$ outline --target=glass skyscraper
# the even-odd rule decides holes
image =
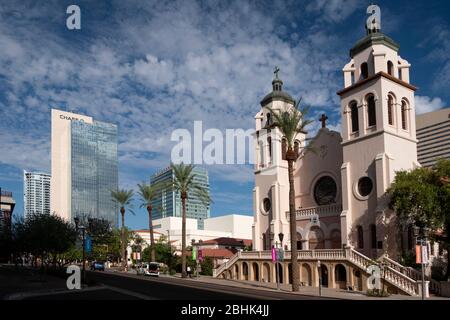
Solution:
[[[117,126],[113,124],[96,121],[89,123],[82,121],[71,121],[71,189],[72,193],[71,200],[71,206],[72,218],[78,215],[86,215],[96,218],[104,219],[109,221],[113,227],[118,227],[118,205],[112,200],[111,193],[112,190],[117,190],[118,186]]]
[[[181,197],[179,192],[168,190],[162,192],[161,196],[156,198],[152,203],[153,209],[153,218],[158,219],[168,217],[182,217],[182,212]],[[197,196],[189,191],[186,203],[186,217],[188,218],[197,219],[199,229],[204,229],[204,220],[210,217],[210,206],[205,206]],[[174,174],[172,169],[169,167],[153,175],[150,180],[152,184],[160,182],[167,183],[172,183],[174,180]],[[209,179],[207,170],[200,167],[194,167],[193,172],[195,174],[194,181],[198,184],[204,187],[209,194]]]

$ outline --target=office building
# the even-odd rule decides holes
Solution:
[[[171,190],[167,190],[162,193],[162,195],[153,201],[154,219],[158,219],[168,217],[181,217],[182,213],[181,198],[179,192]],[[186,204],[186,217],[198,220],[198,229],[203,229],[205,219],[209,218],[210,214],[210,210],[209,206],[202,203],[199,197],[192,192],[189,192]],[[174,171],[169,167],[155,174],[151,178],[151,183],[172,183],[174,180]],[[199,167],[194,167],[193,172],[195,175],[194,182],[204,187],[209,194],[209,182],[208,173],[206,169]]]
[[[435,111],[422,114],[416,116],[416,125],[418,144],[417,146],[418,160],[421,165],[425,167],[430,167],[434,165],[438,159],[450,159],[450,108],[446,108]]]
[[[51,194],[51,212],[56,214],[71,222],[75,216],[87,216],[105,219],[111,223],[114,228],[118,226],[118,207],[111,197],[111,190],[117,190],[118,185],[117,134],[117,125],[96,121],[91,117],[52,109],[52,148],[51,153],[52,157]]]
[[[10,230],[11,228],[12,217],[16,203],[15,202],[12,192],[0,189],[0,227],[1,229],[6,228]]]
[[[45,214],[50,214],[50,191],[51,175],[46,173],[34,172],[28,172],[24,170],[23,179],[24,177],[24,217],[26,218],[30,217],[34,215]]]

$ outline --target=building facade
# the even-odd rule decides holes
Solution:
[[[180,193],[176,191],[167,189],[162,192],[161,196],[154,200],[152,204],[153,208],[153,215],[154,219],[159,219],[169,217],[182,217],[181,198]],[[188,197],[186,203],[186,217],[198,220],[198,229],[204,229],[204,221],[210,217],[210,209],[209,205],[204,205],[198,196],[191,192],[188,192]],[[158,183],[173,183],[174,179],[174,171],[169,167],[153,175],[150,180],[151,184]],[[207,170],[201,167],[194,167],[193,172],[195,174],[194,178],[194,182],[201,186],[209,193],[209,179]]]
[[[450,159],[450,108],[447,108],[419,115],[416,118],[416,125],[418,144],[417,149],[418,155],[418,159],[421,165],[425,167],[430,167],[434,165],[438,159]]]
[[[7,228],[8,230],[12,230],[11,229],[12,218],[15,206],[15,200],[14,200],[12,192],[0,189],[0,228]]]
[[[233,238],[244,239],[247,246],[252,238],[251,229],[253,218],[249,216],[232,214],[213,218],[209,218],[204,221],[204,228],[200,229],[198,219],[186,218],[186,241],[187,245],[191,244],[192,240],[197,241],[207,241],[219,238],[226,239]],[[173,247],[177,250],[181,250],[182,232],[182,217],[165,217],[167,218],[155,219],[153,222],[154,236],[156,242],[162,236],[166,237],[171,242]],[[150,242],[150,235],[148,229],[134,231],[143,238],[148,245]]]
[[[118,207],[111,197],[111,190],[117,190],[118,185],[117,134],[117,126],[114,124],[96,121],[87,116],[52,109],[52,163],[51,198],[51,212],[56,214],[71,222],[76,215],[105,219],[109,221],[113,227],[118,227]]]
[[[324,118],[322,127],[311,142],[317,152],[302,151],[306,134],[299,132],[296,138],[298,157],[294,165],[295,204],[297,211],[297,228],[296,241],[298,249],[336,249],[349,246],[370,257],[376,257],[389,252],[393,257],[400,253],[394,214],[387,206],[385,195],[398,170],[408,170],[420,166],[417,160],[414,95],[415,87],[409,83],[409,63],[398,55],[399,46],[378,29],[367,30],[367,35],[356,43],[350,51],[350,60],[343,69],[344,88],[337,93],[341,99],[342,133],[328,130]],[[269,109],[287,110],[295,105],[291,96],[282,90],[282,82],[277,76],[272,83],[274,89],[261,102],[261,110],[256,116],[255,144],[256,148],[254,203],[255,208],[254,243],[256,250],[268,250],[279,241],[277,236],[280,232],[286,235],[285,246],[290,247],[288,204],[289,186],[283,139],[278,128],[267,129],[271,121]]]
[[[47,173],[33,172],[28,172],[24,170],[24,215],[25,219],[26,219],[34,215],[46,214],[50,214],[50,199],[51,179],[51,175]]]

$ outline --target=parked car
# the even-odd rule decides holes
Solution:
[[[96,261],[91,264],[91,268],[89,268],[93,271],[97,270],[101,271],[105,271],[105,264],[104,262]]]

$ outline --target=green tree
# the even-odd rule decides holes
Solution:
[[[432,237],[440,243],[448,251],[450,247],[449,239],[450,223],[450,189],[449,185],[450,169],[450,160],[440,160],[432,169],[428,168],[419,168],[409,171],[401,171],[397,172],[394,181],[388,191],[390,198],[390,207],[394,209],[399,220],[399,226],[409,225],[414,224],[421,227],[426,226],[432,229]],[[450,263],[447,263],[447,272],[446,276],[450,277]]]
[[[75,227],[58,216],[45,214],[30,217],[26,221],[17,223],[15,227],[15,239],[17,252],[26,253],[31,253],[35,258],[39,257],[47,264],[51,261],[55,267],[59,259],[68,250],[75,245],[77,234]]]
[[[213,259],[210,257],[205,257],[201,263],[201,274],[204,275],[211,276],[213,275],[214,263]]]
[[[126,243],[125,226],[125,216],[126,208],[134,214],[132,208],[132,204],[134,192],[133,190],[118,189],[120,190],[115,190],[110,193],[113,199],[120,207],[121,219],[122,223],[121,232],[121,240],[122,238],[121,246],[122,268],[127,271]]]
[[[298,150],[301,145],[296,145],[297,135],[300,134],[305,133],[305,127],[311,123],[311,120],[306,120],[307,109],[300,110],[299,107],[300,101],[295,103],[293,107],[285,111],[284,110],[268,108],[271,113],[274,120],[272,127],[278,128],[287,145],[286,155],[286,159],[288,163],[289,195],[289,213],[290,217],[291,251],[292,279],[292,291],[299,291],[299,268],[297,258],[297,248],[295,202],[295,193],[293,173],[293,165],[299,156]]]
[[[211,199],[206,189],[195,181],[195,177],[196,175],[193,171],[195,165],[186,165],[182,163],[176,165],[172,163],[171,167],[174,173],[174,182],[173,187],[175,191],[179,192],[181,198],[182,206],[182,272],[182,277],[186,278],[187,274],[186,273],[186,201],[188,198],[189,194],[197,196],[204,205],[208,205],[211,203]]]
[[[156,261],[155,245],[154,236],[153,224],[152,213],[153,206],[152,204],[155,199],[160,195],[163,187],[161,184],[147,184],[143,183],[138,185],[139,190],[138,193],[140,197],[141,203],[140,207],[146,207],[148,213],[149,221],[150,243],[151,257],[151,261]]]

